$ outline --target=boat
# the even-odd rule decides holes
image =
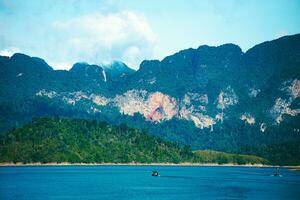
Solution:
[[[158,171],[152,171],[152,176],[159,176],[159,175]]]
[[[281,177],[281,174],[279,172],[279,168],[277,166],[276,170],[277,171],[273,173],[273,176],[280,177]]]

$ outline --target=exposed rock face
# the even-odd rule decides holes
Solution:
[[[103,106],[107,105],[110,101],[110,99],[108,99],[99,95],[91,94],[90,97],[94,103],[98,105]]]
[[[175,116],[178,112],[177,103],[175,99],[167,95],[163,94],[159,92],[155,92],[150,94],[148,92],[144,91],[130,90],[123,94],[124,95],[119,95],[115,97],[114,101],[119,108],[121,113],[133,116],[134,113],[139,113],[145,117],[145,119],[155,122],[161,122],[159,121],[169,120]]]
[[[284,119],[284,115],[296,116],[297,115],[300,113],[300,109],[295,109],[291,108],[291,106],[295,100],[299,98],[300,96],[300,80],[296,79],[292,80],[294,81],[288,81],[284,83],[283,82],[284,87],[280,89],[287,92],[287,93],[290,97],[287,99],[277,98],[273,107],[271,110],[271,112],[273,115],[277,124],[280,124]]]
[[[201,129],[206,128],[210,128],[213,132],[213,126],[221,118],[223,119],[220,113],[214,118],[206,114],[206,107],[209,102],[207,94],[189,93],[185,94],[183,99],[180,102],[180,100],[160,92],[156,92],[150,93],[144,90],[130,90],[120,95],[117,95],[113,98],[109,98],[92,93],[93,94],[87,94],[81,91],[69,93],[59,93],[52,91],[47,92],[44,88],[35,95],[51,98],[59,98],[67,104],[74,106],[78,102],[85,100],[94,103],[87,112],[101,112],[101,108],[96,106],[107,106],[109,105],[118,108],[121,114],[132,116],[136,113],[140,114],[147,120],[156,123],[169,120],[176,118],[188,120],[193,122],[195,126]],[[231,105],[233,105],[238,101],[236,96],[231,89],[228,93],[221,92],[222,97],[219,99],[224,109]]]
[[[244,123],[247,123],[251,125],[255,124],[255,118],[251,115],[248,113],[243,114],[240,118],[240,119],[244,121],[246,122]]]
[[[197,127],[201,129],[208,128],[213,132],[213,127],[218,121],[223,122],[226,108],[234,105],[238,103],[238,98],[234,91],[231,87],[227,87],[226,90],[220,92],[218,96],[216,108],[222,110],[214,117],[212,117],[207,114],[207,106],[209,102],[207,94],[191,93],[190,92],[186,93],[181,101],[180,100],[160,92],[156,92],[150,93],[144,90],[130,90],[120,95],[117,95],[113,98],[109,98],[92,93],[88,94],[82,91],[67,93],[60,93],[53,91],[47,91],[43,89],[36,93],[36,96],[42,97],[46,97],[50,99],[59,98],[64,102],[72,106],[75,106],[77,102],[85,100],[95,104],[86,112],[101,112],[101,106],[105,106],[109,105],[118,108],[121,114],[132,116],[136,113],[141,114],[146,120],[158,123],[164,121],[170,120],[175,117],[181,119],[192,121],[195,125]],[[282,123],[284,114],[285,115],[295,116],[300,113],[300,109],[291,109],[290,107],[295,98],[298,98],[299,93],[298,88],[299,80],[294,80],[287,88],[292,96],[287,100],[279,98],[276,101],[271,111],[277,124]],[[250,113],[245,113],[241,115],[240,119],[251,125],[255,124],[255,119]],[[264,133],[266,125],[264,122],[259,129]]]
[[[209,128],[210,126],[211,130],[213,130],[213,126],[216,122],[214,119],[206,114],[206,107],[208,103],[209,103],[207,94],[190,93],[190,92],[186,94],[185,94],[183,99],[181,103],[181,108],[179,112],[179,118],[180,118],[193,121],[196,127],[203,129],[204,128]]]
[[[238,103],[238,98],[233,89],[229,86],[224,90],[226,91],[221,91],[218,97],[217,102],[217,108],[220,109],[221,109],[221,113],[217,114],[216,118],[222,122],[223,122],[224,118],[224,110],[230,106],[232,106]]]
[[[295,116],[299,114],[300,113],[300,109],[291,109],[290,106],[292,102],[292,100],[291,99],[287,100],[279,98],[277,98],[275,104],[272,109],[271,112],[273,115],[277,124],[280,124],[283,120],[283,116],[286,115]]]
[[[57,93],[54,91],[50,91],[48,92],[44,89],[39,91],[36,93],[36,96],[45,96],[49,98],[53,98],[56,97]]]
[[[169,120],[175,116],[178,112],[177,103],[175,99],[167,95],[163,94],[159,92],[155,92],[149,96],[147,103],[147,109],[145,113],[144,114],[145,118],[151,121],[158,122],[164,120]]]
[[[54,98],[58,98],[62,100],[64,102],[71,105],[75,105],[77,101],[78,102],[84,100],[91,101],[96,105],[100,106],[104,106],[108,104],[110,101],[111,100],[102,96],[91,93],[92,94],[88,94],[82,91],[78,91],[69,93],[65,92],[60,93],[53,91],[47,91],[44,89],[43,89],[36,93],[36,96],[42,97],[46,97],[51,99]]]
[[[209,126],[212,132],[213,130],[213,125],[216,123],[215,120],[207,115],[204,115],[200,113],[196,113],[188,115],[187,119],[189,119],[189,118],[194,122],[195,126],[202,129],[205,128],[209,128]]]
[[[280,88],[281,90],[286,92],[287,94],[288,95],[294,99],[298,98],[299,96],[300,98],[300,80],[296,79],[292,80],[285,81],[282,85],[284,85]]]
[[[250,88],[249,91],[248,95],[251,97],[255,98],[261,91],[260,89]]]
[[[139,90],[130,90],[121,95],[117,95],[114,99],[114,101],[122,114],[124,114],[132,116],[135,114],[133,113],[139,113],[143,115],[143,114],[146,109],[145,104],[146,106],[147,92],[143,90],[137,91]]]
[[[224,90],[226,91],[221,91],[218,97],[217,102],[217,108],[223,110],[230,106],[234,105],[238,103],[238,98],[233,89],[229,86]]]
[[[71,98],[65,97],[65,96],[61,99],[68,104],[73,105],[77,104],[76,103],[76,100],[75,100]]]
[[[290,84],[292,85],[288,86],[288,90],[294,99],[300,97],[300,80],[296,79]]]
[[[85,93],[81,91],[76,92],[70,94],[73,95],[75,100],[76,101],[80,101],[82,99],[89,99],[90,97]]]

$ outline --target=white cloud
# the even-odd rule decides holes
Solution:
[[[47,63],[51,66],[55,68],[53,69],[59,70],[63,70],[70,69],[74,63],[60,62],[58,63],[50,61],[47,61]]]
[[[0,55],[3,56],[9,56],[9,57],[13,55],[15,53],[20,52],[20,50],[19,49],[14,47],[9,47],[11,48],[5,48],[7,49],[0,50]]]
[[[279,31],[281,32],[277,32],[274,37],[277,39],[278,38],[288,35],[288,32],[286,31]]]
[[[132,47],[127,48],[125,52],[124,52],[122,57],[122,61],[126,63],[130,66],[134,66],[137,60],[141,60],[143,56],[140,51],[139,47],[135,46],[130,46]]]
[[[100,14],[96,14],[81,16],[64,21],[56,21],[51,24],[50,40],[55,42],[49,46],[51,57],[54,63],[71,63],[79,61],[86,61],[92,63],[107,62],[115,59],[124,61],[133,67],[137,68],[140,62],[144,59],[152,56],[153,51],[157,38],[156,34],[152,30],[144,16],[130,11],[122,11],[124,12],[112,13],[104,15]]]

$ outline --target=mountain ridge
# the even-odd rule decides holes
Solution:
[[[146,59],[142,61],[140,65],[144,62],[151,61],[157,61],[161,62],[162,61],[168,57],[173,56],[184,51],[191,50],[198,50],[204,48],[217,48],[229,46],[237,47],[243,55],[250,52],[254,49],[261,46],[261,45],[265,45],[276,42],[289,39],[298,40],[299,40],[300,34],[299,32],[298,34],[288,35],[283,36],[276,39],[274,39],[262,42],[253,46],[244,52],[239,46],[239,45],[232,43],[227,43],[215,46],[205,45],[201,45],[196,48],[189,48],[181,50],[163,58],[162,60],[152,59],[154,60],[148,60]],[[48,66],[48,64],[44,59],[37,57],[32,57],[28,55],[21,53],[17,53],[19,52],[15,53],[11,56],[0,55],[0,58],[3,59],[10,59],[13,57],[14,59],[17,55],[18,58],[20,55],[23,56],[36,59],[41,61],[47,64]],[[96,63],[92,64],[88,64],[87,62],[83,61],[81,62],[76,62],[79,63],[84,63],[90,65],[97,65]],[[123,62],[114,60],[116,61],[112,61],[112,63],[120,63],[124,64]],[[51,66],[49,65],[53,70],[57,70],[59,71],[61,69],[55,69]],[[69,70],[65,70],[68,71],[72,69],[72,66]],[[73,65],[76,64],[75,62]],[[297,46],[299,45],[294,45]],[[110,65],[109,63],[108,66]],[[106,66],[108,65],[103,65]]]
[[[10,70],[15,66],[6,62],[7,58],[0,57],[0,109],[3,113],[0,117],[0,130],[6,130],[12,127],[19,126],[27,122],[34,116],[54,115],[95,119],[107,121],[114,124],[126,123],[132,127],[149,129],[150,133],[177,142],[190,145],[194,149],[211,149],[223,151],[236,152],[240,150],[245,146],[253,146],[275,144],[281,141],[296,140],[300,138],[299,130],[300,96],[300,64],[298,55],[300,55],[300,33],[256,45],[244,53],[237,45],[227,44],[216,47],[201,46],[196,49],[188,49],[180,51],[161,60],[143,61],[136,72],[129,71],[125,77],[117,71],[115,76],[107,74],[105,79],[102,66],[85,64],[80,72],[60,71],[53,70],[46,74],[35,72],[28,74],[15,70]],[[35,67],[29,63],[23,63],[24,66]],[[87,70],[90,66],[94,66],[91,71]],[[38,60],[39,65],[44,63]]]

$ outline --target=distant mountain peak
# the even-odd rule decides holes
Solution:
[[[32,58],[28,55],[21,53],[15,53],[9,58],[13,60],[16,59],[28,59]]]
[[[15,69],[17,70],[26,71],[31,71],[44,72],[48,72],[53,70],[53,68],[46,63],[45,60],[42,59],[37,57],[31,57],[25,54],[20,53],[16,53],[9,57],[9,59],[5,61],[13,64]]]
[[[17,53],[13,54],[10,58],[11,60],[16,61],[33,61],[41,64],[46,65],[50,67],[46,62],[44,59],[37,57],[31,57],[25,54],[21,53]]]
[[[136,71],[134,70],[129,67],[124,63],[120,61],[115,61],[117,60],[113,61],[109,64],[105,64],[101,65],[104,69],[117,71],[122,72],[127,72],[132,73]]]
[[[88,64],[87,62],[78,62],[74,64],[70,70],[72,72],[78,71],[82,71],[91,70],[91,69],[99,71],[97,70],[102,69],[100,66],[92,64]]]
[[[104,72],[108,74],[108,79],[111,79],[116,80],[120,78],[122,78],[135,73],[135,70],[134,70],[130,68],[124,63],[120,61],[114,61],[109,64],[104,64],[100,66],[103,68]]]

